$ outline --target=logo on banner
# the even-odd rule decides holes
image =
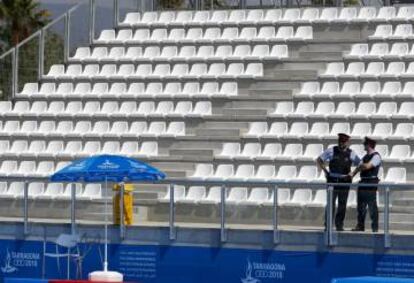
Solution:
[[[39,265],[40,255],[39,253],[25,252],[21,252],[9,251],[9,249],[7,249],[6,256],[3,262],[3,264],[0,268],[3,273],[12,273],[18,271],[19,268],[37,268]]]
[[[247,266],[245,274],[246,278],[241,278],[242,283],[259,283],[265,279],[280,280],[284,278],[284,274],[286,270],[285,264],[272,262],[268,263],[256,262],[251,262],[247,258]]]
[[[6,257],[4,261],[4,265],[1,268],[2,272],[5,273],[12,273],[18,270],[15,266],[12,265],[11,260],[11,254],[7,248],[7,250]]]
[[[86,161],[82,161],[78,163],[71,166],[66,170],[70,171],[78,171],[83,170],[86,166],[87,165]]]
[[[103,163],[97,166],[100,169],[118,169],[120,166],[118,164],[111,162],[110,161],[106,159]]]
[[[253,269],[252,265],[249,259],[247,259],[247,266],[245,274],[246,276],[245,278],[241,278],[242,283],[259,283],[260,281],[260,280],[253,277],[252,278],[252,273]]]

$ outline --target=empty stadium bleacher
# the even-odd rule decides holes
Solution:
[[[102,31],[91,46],[78,47],[66,64],[53,65],[38,82],[27,83],[12,101],[0,101],[0,151],[2,155],[0,174],[8,176],[46,176],[72,159],[99,153],[120,154],[140,158],[157,165],[168,173],[179,172],[190,180],[240,181],[323,182],[324,178],[313,162],[322,150],[335,143],[337,133],[345,132],[351,135],[358,153],[364,154],[359,142],[367,134],[379,140],[378,148],[385,162],[382,181],[393,183],[412,182],[414,155],[410,142],[414,136],[413,111],[414,45],[410,42],[414,38],[411,21],[414,17],[413,7],[388,7],[303,8],[261,10],[173,11],[129,13],[116,28]],[[326,191],[306,188],[282,188],[278,190],[278,204],[297,209],[322,209],[326,202]],[[225,199],[230,206],[271,207],[273,200],[273,190],[259,186],[229,186]],[[220,187],[195,185],[185,187],[176,185],[174,197],[178,204],[193,205],[194,210],[220,202]],[[30,195],[49,200],[69,198],[69,190],[62,184],[37,182],[30,185]],[[17,181],[1,185],[0,198],[16,198],[22,194],[22,184]],[[93,202],[103,196],[100,187],[88,185],[78,189],[80,199]],[[170,199],[169,191],[162,186],[155,202],[161,206]],[[147,221],[158,220],[156,208],[150,206]],[[350,208],[355,208],[356,196],[352,190],[348,204]],[[320,214],[313,223],[323,224]]]

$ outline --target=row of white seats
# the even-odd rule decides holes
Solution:
[[[287,206],[298,206],[323,207],[326,205],[327,197],[326,190],[317,190],[314,192],[309,189],[296,189],[292,190],[284,188],[277,189],[277,197],[278,205]],[[273,206],[273,190],[271,191],[267,188],[256,187],[249,189],[245,187],[233,187],[226,190],[225,200],[226,204],[235,205],[258,205]],[[176,185],[174,187],[174,201],[178,203],[189,204],[219,204],[221,200],[221,193],[222,187],[214,186],[208,190],[203,186],[190,186],[187,190],[184,186]],[[350,190],[347,203],[347,207],[356,207],[357,202],[355,190]],[[161,202],[170,202],[170,193],[169,191],[158,199]]]
[[[33,140],[29,141],[25,140],[16,140],[12,142],[5,140],[0,140],[0,155],[7,157],[24,158],[32,157],[36,158],[43,157],[59,157],[61,158],[66,157],[70,158],[90,156],[96,154],[120,154],[126,156],[136,157],[138,156],[143,157],[154,156],[158,156],[158,143],[153,141],[145,141],[140,143],[129,141],[121,143],[116,141],[108,141],[104,142],[94,141],[89,141],[85,142],[79,141],[70,141],[66,142],[59,140],[52,140],[48,142],[44,140]]]
[[[289,127],[288,122],[273,122],[269,127],[267,122],[250,122],[248,132],[243,136],[253,138],[268,138],[291,139],[337,139],[337,133],[347,133],[354,139],[361,139],[368,136],[378,140],[401,140],[414,138],[414,128],[412,123],[400,123],[393,127],[393,123],[354,123],[351,131],[351,123],[341,122],[332,123],[332,125],[328,122],[317,122],[313,123],[301,122],[292,122]]]
[[[28,184],[28,197],[31,199],[58,200],[69,200],[71,197],[71,184],[65,185],[61,183],[52,183],[32,182]],[[20,199],[24,197],[24,190],[25,182],[14,182],[8,183],[4,182],[0,182],[0,199]],[[76,188],[76,198],[79,200],[94,200],[102,198],[102,191],[101,184],[86,184],[84,188],[77,185]]]
[[[311,40],[313,37],[313,28],[310,26],[300,26],[295,29],[293,26],[284,26],[277,28],[273,26],[264,26],[259,28],[253,27],[245,27],[240,30],[236,27],[227,27],[222,30],[219,28],[207,28],[204,32],[202,28],[191,28],[187,30],[178,28],[170,30],[164,29],[138,29],[134,31],[131,29],[122,29],[117,32],[114,30],[103,30],[100,35],[95,41],[96,44],[168,44],[179,44],[213,44],[236,43],[265,42],[279,42],[300,41]]]
[[[301,9],[293,8],[284,10],[278,9],[262,10],[258,9],[250,10],[236,10],[228,11],[224,10],[212,11],[180,11],[176,12],[172,11],[167,11],[159,13],[155,12],[146,12],[142,15],[139,13],[128,13],[125,18],[120,24],[121,27],[136,26],[161,27],[180,26],[191,26],[244,25],[273,24],[327,23],[368,22],[406,21],[414,18],[414,9],[410,6],[397,8],[392,6],[382,7],[377,11],[377,7],[361,7],[359,10],[355,7],[348,7],[340,9],[336,8],[322,8],[324,9],[310,8]]]
[[[221,152],[214,157],[217,159],[242,160],[258,161],[256,160],[278,160],[283,161],[287,160],[292,161],[314,161],[323,152],[324,148],[323,144],[307,144],[305,148],[303,144],[295,143],[286,144],[283,149],[281,143],[268,143],[263,146],[259,143],[245,143],[242,148],[241,143],[224,143]],[[390,150],[388,144],[378,144],[376,148],[384,162],[414,162],[414,150],[412,151],[409,145],[393,145]],[[351,147],[361,158],[366,154],[362,144],[353,144]],[[334,144],[327,146],[330,147],[334,146]]]
[[[150,64],[141,64],[136,67],[132,64],[123,64],[119,66],[115,64],[107,64],[100,66],[97,64],[88,64],[84,66],[80,64],[70,64],[66,69],[64,65],[52,65],[48,73],[44,77],[48,79],[65,80],[71,80],[86,79],[95,80],[99,79],[106,80],[117,80],[152,79],[156,80],[171,79],[215,79],[254,78],[263,76],[263,63],[250,63],[246,64],[240,63],[231,63],[227,65],[224,63],[213,63],[209,64],[203,63],[188,64],[184,63],[172,64],[158,64],[154,66]]]
[[[345,79],[375,79],[382,78],[387,79],[410,78],[414,78],[414,62],[409,63],[401,62],[391,62],[387,63],[387,68],[385,62],[370,62],[366,64],[363,62],[352,62],[348,64],[346,68],[344,62],[336,62],[334,63],[328,63],[326,70],[320,74],[320,77],[325,78],[331,78],[336,79],[340,78]]]
[[[175,46],[167,46],[163,47],[155,46],[149,46],[145,48],[137,47],[128,47],[125,52],[124,47],[114,47],[110,48],[104,47],[96,47],[92,50],[88,47],[82,47],[78,48],[74,56],[69,60],[84,62],[125,62],[138,62],[177,61],[199,61],[222,60],[236,61],[251,60],[275,60],[288,57],[288,45],[261,45],[239,45],[235,46],[227,45],[215,46],[210,45],[198,46],[183,46],[179,48]]]
[[[369,44],[363,43],[353,44],[349,53],[344,56],[346,59],[361,60],[395,60],[414,59],[414,45],[410,48],[409,44],[405,42],[398,42],[393,44],[383,43],[373,43],[369,48]]]
[[[256,171],[255,166],[251,164],[241,164],[236,167],[232,164],[220,164],[215,167],[211,164],[206,164],[202,163],[197,165],[195,171],[189,178],[208,180],[239,181],[252,181],[256,180],[266,181],[270,180],[280,182],[323,182],[327,180],[323,171],[319,172],[318,168],[314,165],[306,165],[299,167],[292,165],[284,165],[277,168],[272,165],[259,165]],[[395,183],[406,183],[406,168],[402,167],[393,167],[388,169],[386,174],[383,174],[383,169],[380,173],[380,180],[385,175],[384,182]]]
[[[334,118],[353,119],[410,119],[414,113],[414,102],[402,102],[399,107],[396,102],[383,102],[379,103],[373,102],[362,102],[358,103],[352,102],[341,102],[336,104],[333,102],[327,101],[316,103],[311,101],[299,102],[295,105],[292,101],[283,101],[277,102],[273,112],[269,113],[269,116],[274,117],[287,119],[292,118],[307,118],[330,119]]]
[[[414,39],[413,28],[412,24],[399,24],[401,25],[397,25],[394,30],[392,25],[378,25],[375,30],[374,34],[368,37],[371,40],[409,40]]]
[[[39,136],[46,137],[55,135],[65,137],[71,136],[80,137],[155,137],[173,137],[185,135],[185,122],[166,122],[162,121],[152,122],[136,121],[128,125],[128,122],[118,121],[111,123],[107,121],[98,121],[94,123],[90,121],[79,121],[75,122],[69,121],[61,121],[57,122],[52,120],[38,122],[35,120],[24,121],[14,120],[8,120],[1,126],[0,133],[1,136]]]
[[[93,84],[87,82],[83,82],[75,84],[65,82],[58,84],[48,82],[40,85],[37,83],[25,83],[23,90],[17,95],[28,97],[55,97],[59,98],[64,97],[73,98],[77,97],[82,98],[86,97],[119,98],[154,97],[169,97],[199,97],[222,96],[233,96],[238,94],[237,82],[224,82],[220,84],[216,82],[206,82],[202,83],[196,82],[188,82],[184,83],[174,82],[170,82],[165,84],[152,82],[153,83],[133,83],[129,84],[125,83],[115,83],[109,84],[105,82],[101,82]]]
[[[166,116],[171,117],[183,117],[187,116],[196,117],[200,117],[212,114],[212,105],[210,101],[201,101],[193,103],[190,101],[180,101],[176,103],[172,101],[160,101],[156,103],[152,101],[146,101],[139,103],[134,101],[130,101],[119,103],[116,101],[108,101],[104,102],[96,101],[89,101],[85,102],[79,101],[72,101],[68,102],[60,101],[35,101],[31,103],[28,101],[17,101],[13,106],[11,101],[0,101],[0,117],[22,117],[26,116],[33,117],[90,117],[100,116],[108,118],[115,117],[128,117],[141,116],[162,117]]]
[[[389,81],[382,83],[378,81],[369,81],[362,83],[355,81],[347,81],[341,84],[338,82],[331,81],[322,83],[315,81],[302,83],[300,91],[294,94],[295,97],[306,98],[319,98],[328,99],[347,98],[352,99],[356,98],[371,99],[383,98],[390,99],[409,99],[414,97],[414,82],[407,82],[403,84],[399,81]]]

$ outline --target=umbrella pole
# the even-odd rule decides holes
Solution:
[[[104,255],[104,271],[108,271],[108,223],[107,225],[108,219],[108,214],[107,210],[108,200],[108,190],[107,181],[107,177],[105,177],[105,195],[106,193],[105,200],[105,236]]]

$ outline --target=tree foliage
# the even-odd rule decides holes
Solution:
[[[0,0],[0,49],[1,53],[8,50],[47,24],[51,15],[49,11],[44,9],[40,9],[39,3],[33,0]],[[34,38],[19,48],[18,76],[19,80],[18,91],[22,89],[24,83],[37,81],[38,75],[38,66],[39,42],[37,38]],[[63,60],[63,39],[57,34],[52,31],[48,31],[45,36],[45,57],[44,70],[47,71],[52,64],[61,63]],[[0,91],[1,99],[7,99],[11,93],[12,85],[12,67],[13,63],[11,54],[0,61]]]
[[[2,26],[0,34],[2,36],[2,40],[9,46],[13,46],[17,44],[37,30],[47,24],[51,15],[49,11],[44,9],[40,9],[40,4],[33,0],[2,0],[0,3],[0,19],[2,22]]]

